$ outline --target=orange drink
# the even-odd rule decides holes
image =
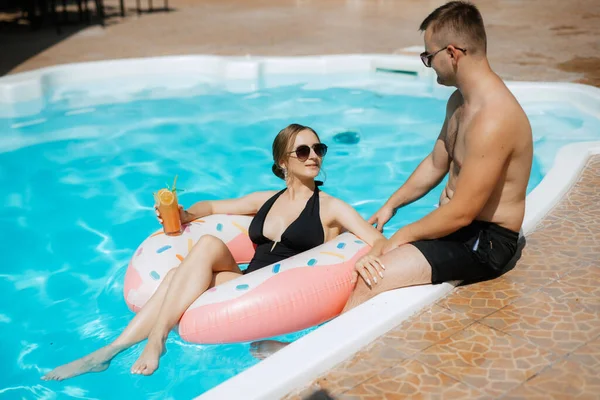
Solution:
[[[156,195],[156,205],[163,222],[163,229],[165,234],[171,236],[177,236],[182,234],[182,227],[180,217],[180,212],[176,194],[174,191],[167,189],[160,189]]]

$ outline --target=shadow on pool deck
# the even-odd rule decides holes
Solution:
[[[104,11],[105,16],[104,20],[105,28],[101,27],[101,22],[92,1],[88,1],[90,21],[81,20],[76,4],[69,4],[66,15],[62,10],[62,5],[57,6],[58,19],[68,23],[60,23],[60,33],[52,20],[52,16],[49,12],[42,21],[39,17],[30,24],[20,10],[13,7],[0,8],[0,70],[0,76],[5,75],[27,61],[33,58],[41,59],[42,62],[49,61],[46,65],[59,64],[68,62],[59,54],[56,60],[48,59],[43,53],[53,52],[53,48],[62,42],[68,41],[74,36],[92,37],[103,35],[105,29],[111,29],[112,26],[129,22],[127,18],[131,19],[139,17],[135,8],[126,8],[126,18],[120,17],[120,8],[117,1],[113,4],[105,4]],[[85,56],[89,49],[82,46],[80,56]],[[141,15],[149,14],[149,9],[143,9]],[[153,13],[166,11],[163,9],[156,9]],[[175,11],[173,8],[167,11]]]

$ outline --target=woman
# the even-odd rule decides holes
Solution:
[[[279,132],[273,143],[273,173],[285,181],[287,187],[279,192],[269,191],[253,193],[238,199],[198,202],[186,211],[180,210],[183,223],[212,214],[224,214],[255,215],[249,227],[249,236],[256,246],[256,252],[245,272],[251,272],[313,248],[336,237],[343,231],[350,231],[370,245],[379,248],[386,239],[348,204],[319,190],[320,182],[315,181],[327,149],[313,129],[297,124],[292,124]],[[190,305],[207,289],[239,277],[243,274],[224,242],[214,236],[204,235],[195,245],[179,266],[168,273],[153,295],[114,342],[82,358],[55,369],[41,379],[48,380],[64,380],[84,373],[104,371],[117,354],[147,338],[147,343],[142,353],[131,369],[133,374],[151,375],[157,368],[169,333]]]

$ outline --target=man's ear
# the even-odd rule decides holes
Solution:
[[[448,51],[450,56],[453,60],[457,60],[459,56],[459,52],[460,53],[462,52],[455,47],[456,46],[450,45],[447,47],[447,51]]]
[[[457,50],[451,45],[449,45],[446,50],[449,54],[452,59],[456,59],[456,54]]]
[[[449,55],[454,69],[458,68],[457,67],[458,54],[457,56],[458,51],[454,46],[450,45],[446,50],[447,51]]]

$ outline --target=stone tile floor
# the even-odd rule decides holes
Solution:
[[[361,53],[394,53],[405,47],[423,44],[422,34],[418,30],[419,24],[431,11],[448,0],[169,0],[170,11],[136,14],[133,0],[124,1],[127,11],[125,18],[118,16],[119,0],[105,0],[108,16],[106,28],[81,24],[63,27],[63,33],[58,36],[52,27],[31,32],[25,28],[2,22],[3,18],[0,10],[0,74],[14,73],[57,64],[121,58],[189,54],[249,55],[269,55],[284,56]],[[482,12],[488,36],[488,54],[491,64],[504,80],[571,81],[600,86],[600,1],[596,0],[473,0]],[[72,20],[76,18],[75,2],[71,2]],[[163,1],[154,1],[156,9],[163,6]],[[148,9],[148,2],[142,1],[143,10]]]
[[[600,399],[600,155],[590,159],[584,172],[573,188],[529,236],[521,258],[513,270],[495,280],[458,287],[450,294],[377,339],[358,353],[304,388],[290,394],[286,399],[340,399],[461,398],[546,399],[550,398],[579,399]]]

